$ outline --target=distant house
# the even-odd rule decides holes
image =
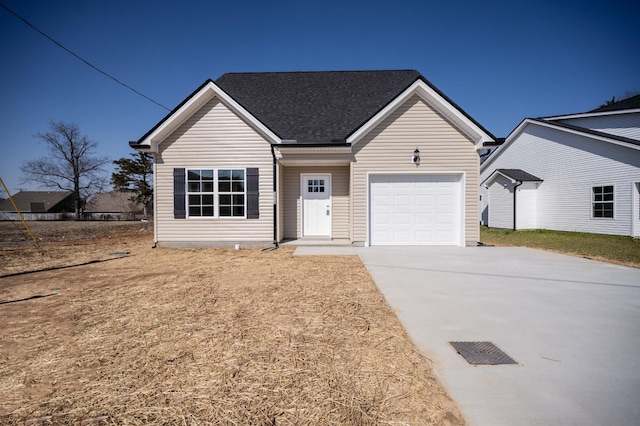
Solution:
[[[640,95],[589,112],[559,116],[524,120],[481,166],[481,221],[491,227],[515,229],[545,229],[597,233],[640,237]]]
[[[495,138],[414,69],[385,71],[229,73],[214,81],[209,79],[139,140],[131,143],[131,147],[154,155],[155,241],[164,246],[227,245],[235,243],[258,245],[293,239],[342,239],[356,245],[476,245],[479,239],[478,208],[479,150]]]
[[[71,214],[75,211],[74,206],[74,198],[72,192],[55,191],[20,191],[12,196],[13,200],[24,217],[28,220],[51,220],[64,218],[67,214]],[[0,200],[0,212],[2,212],[0,220],[17,220],[19,217],[10,199]]]
[[[123,191],[112,191],[94,195],[87,203],[84,213],[84,218],[88,220],[135,220],[143,217],[143,205],[130,200],[135,195],[131,192]]]

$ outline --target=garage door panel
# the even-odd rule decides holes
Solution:
[[[459,175],[373,175],[370,179],[370,225],[371,245],[458,245],[461,231],[461,184]]]
[[[399,241],[406,241],[406,242],[410,241],[410,231],[408,230],[397,230],[393,232],[393,239]]]
[[[452,207],[453,205],[453,195],[449,193],[445,194],[438,194],[435,199],[436,201],[436,207],[448,209]]]
[[[409,195],[400,194],[396,194],[393,198],[393,204],[397,207],[409,207],[411,204]]]
[[[432,215],[429,213],[419,213],[415,214],[415,221],[416,225],[430,225],[432,222]]]
[[[373,199],[374,204],[378,205],[389,205],[390,203],[390,196],[386,195],[375,195]]]
[[[374,215],[373,222],[374,224],[387,225],[390,223],[390,214],[378,213]]]
[[[453,217],[448,213],[437,213],[436,217],[437,217],[436,223],[440,225],[449,225],[453,224]]]
[[[432,203],[432,198],[430,195],[418,194],[416,195],[415,196],[415,204],[416,208],[420,208],[429,207]]]
[[[426,243],[432,239],[432,232],[429,231],[419,230],[416,233],[416,241]]]
[[[407,225],[407,226],[411,225],[411,216],[408,212],[406,213],[396,213],[393,217],[393,224],[402,226],[403,225]]]

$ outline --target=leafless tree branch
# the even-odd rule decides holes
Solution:
[[[43,133],[38,133],[35,137],[45,143],[49,156],[38,159],[24,162],[21,168],[23,180],[37,183],[47,188],[53,188],[74,193],[76,218],[79,218],[81,208],[87,198],[105,187],[107,179],[103,167],[110,161],[108,157],[95,157],[97,143],[88,139],[87,135],[82,135],[77,124],[71,123],[51,121],[49,125],[50,131]]]

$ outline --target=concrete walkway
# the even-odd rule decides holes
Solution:
[[[524,248],[390,247],[357,248],[349,247],[299,247],[295,254],[324,255],[359,255],[421,352],[433,361],[436,374],[459,405],[469,425],[640,425],[640,270]],[[518,365],[488,366],[471,366],[449,345],[449,341],[491,341],[517,361]]]
[[[373,247],[353,249],[360,257],[421,352],[432,361],[437,375],[454,400],[458,403],[468,424],[485,426],[514,425],[640,425],[640,270],[525,248],[473,247]],[[450,346],[449,341],[491,341],[517,361],[518,365],[471,366]]]

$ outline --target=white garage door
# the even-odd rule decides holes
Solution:
[[[370,245],[460,245],[462,228],[461,213],[461,180],[459,175],[370,175]]]

